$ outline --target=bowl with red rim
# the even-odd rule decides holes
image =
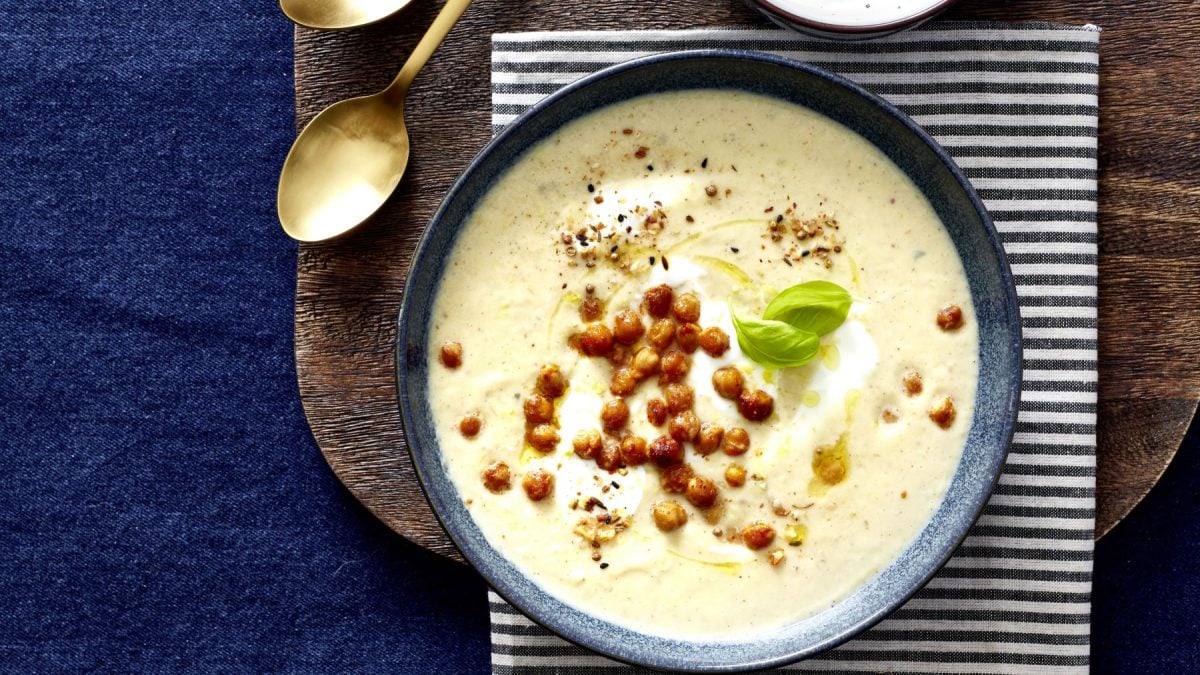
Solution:
[[[749,4],[779,25],[822,38],[849,40],[863,40],[881,37],[916,27],[953,5],[958,0],[745,0]]]

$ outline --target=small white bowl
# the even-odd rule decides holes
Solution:
[[[862,40],[880,37],[912,28],[932,18],[954,4],[957,0],[746,0],[749,4],[780,25],[819,37],[846,40]]]

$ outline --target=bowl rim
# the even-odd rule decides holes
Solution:
[[[636,667],[698,673],[722,673],[756,671],[795,663],[828,651],[864,633],[911,599],[946,565],[980,517],[997,484],[1013,441],[1024,373],[1021,366],[1022,330],[1015,282],[998,233],[981,198],[953,159],[932,137],[896,106],[840,75],[788,58],[753,50],[718,48],[662,52],[611,65],[564,85],[526,110],[490,139],[453,182],[424,229],[409,263],[397,319],[397,333],[393,352],[401,426],[410,459],[419,484],[435,518],[471,567],[476,570],[495,593],[533,622],[570,643],[611,659]],[[694,59],[745,60],[797,70],[845,89],[895,119],[927,146],[954,178],[978,215],[986,238],[998,262],[1008,321],[1008,348],[1017,354],[1015,367],[1009,374],[1004,416],[998,437],[1003,443],[987,468],[987,484],[970,503],[968,523],[936,552],[936,561],[910,588],[883,603],[841,633],[802,648],[746,661],[678,666],[649,663],[611,651],[603,640],[593,640],[581,633],[560,630],[541,618],[473,557],[473,551],[463,535],[450,526],[430,490],[429,468],[419,459],[411,429],[416,426],[412,416],[406,358],[413,268],[426,257],[433,231],[460,192],[465,189],[475,169],[523,125],[563,99],[604,80],[632,70]],[[570,610],[621,629],[636,632],[562,601],[530,579],[529,583]],[[485,537],[485,549],[512,565]],[[881,567],[877,575],[896,562],[897,557]],[[652,639],[666,639],[642,633]],[[907,555],[908,547],[899,556]]]
[[[772,0],[746,0],[763,12],[803,28],[824,33],[863,37],[871,37],[898,32],[917,25],[935,16],[958,2],[958,0],[940,0],[930,7],[926,9],[893,21],[874,24],[842,24],[823,22],[782,9]]]

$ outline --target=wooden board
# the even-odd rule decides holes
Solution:
[[[1200,33],[1200,17],[1191,1],[1130,3],[1119,0],[1058,3],[977,0],[960,3],[947,18],[1099,24],[1105,31],[1101,40],[1100,357],[1097,537],[1101,536],[1134,507],[1157,480],[1178,448],[1200,399],[1200,204],[1200,149],[1195,126],[1200,120],[1200,52],[1190,37]],[[297,371],[304,408],[318,445],[347,488],[386,524],[419,545],[457,559],[457,553],[434,518],[415,479],[404,444],[398,415],[392,351],[396,315],[408,262],[418,236],[449,185],[490,137],[490,34],[523,30],[685,28],[768,24],[739,1],[646,0],[591,2],[580,0],[476,1],[414,84],[407,108],[414,156],[400,188],[374,221],[341,241],[299,247],[295,330]],[[421,0],[398,17],[373,27],[339,34],[297,30],[295,60],[298,125],[335,100],[380,90],[390,80],[441,4]]]

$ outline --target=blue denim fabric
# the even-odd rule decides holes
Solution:
[[[1092,671],[1098,673],[1200,673],[1200,415],[1192,423],[1188,436],[1173,462],[1144,501],[1096,545],[1093,582]]]
[[[0,15],[0,498],[0,671],[73,671],[284,670],[299,671],[484,672],[488,666],[485,587],[473,573],[427,554],[385,530],[341,488],[324,463],[303,420],[296,392],[291,334],[296,247],[281,234],[272,208],[276,173],[292,137],[291,30],[273,2],[168,3],[58,1],[7,5]],[[1194,439],[1146,503],[1097,548],[1093,660],[1098,670],[1171,672],[1199,663],[1200,464]]]
[[[276,174],[293,136],[291,29],[274,2],[160,3],[73,1],[8,4],[0,14],[0,487],[0,671],[240,670],[478,672],[488,668],[485,587],[475,574],[411,546],[379,525],[336,481],[315,447],[298,402],[291,343],[296,246],[281,233],[273,211]]]

